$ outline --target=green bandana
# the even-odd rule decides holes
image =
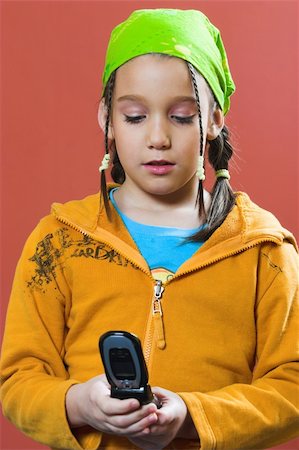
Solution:
[[[235,91],[235,86],[229,70],[228,61],[219,30],[214,26],[204,14],[196,10],[154,9],[135,10],[129,18],[114,28],[111,34],[106,56],[106,61],[103,76],[103,85],[105,86],[112,72],[131,59],[137,56],[149,53],[163,53],[183,59],[191,63],[205,78],[225,115],[229,109],[230,103],[229,97]]]

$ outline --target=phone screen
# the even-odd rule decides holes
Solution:
[[[111,367],[115,377],[119,380],[127,379],[128,380],[134,380],[136,377],[136,372],[134,363],[131,354],[129,350],[125,348],[112,348],[109,352]]]

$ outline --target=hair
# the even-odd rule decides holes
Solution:
[[[236,195],[234,193],[227,178],[221,177],[217,177],[211,193],[211,204],[207,213],[205,209],[203,193],[203,185],[202,180],[199,180],[198,196],[197,199],[199,206],[199,215],[204,217],[205,221],[204,227],[189,238],[186,239],[194,242],[203,241],[209,238],[213,233],[223,222],[235,204]],[[208,141],[208,159],[215,172],[220,169],[228,169],[228,163],[233,154],[233,148],[229,140],[229,129],[224,125],[219,135],[214,139]],[[195,94],[198,113],[200,133],[200,155],[204,155],[203,142],[203,133],[201,109],[196,78],[195,74],[196,70],[191,63],[187,62],[187,64]],[[220,108],[214,98],[214,108]]]
[[[199,179],[197,199],[199,217],[204,218],[204,225],[198,232],[187,238],[187,241],[198,242],[204,241],[210,237],[214,232],[223,222],[235,204],[236,195],[233,191],[227,178],[221,177],[217,177],[211,193],[211,203],[208,211],[206,211],[204,202],[203,183]],[[105,127],[105,154],[112,153],[112,164],[111,175],[114,182],[121,184],[125,181],[125,173],[118,156],[114,140],[109,144],[108,136],[112,107],[112,100],[115,82],[116,69],[111,75],[104,90],[103,96],[107,112]],[[207,141],[208,159],[214,170],[224,169],[228,169],[228,164],[233,154],[233,148],[229,140],[229,129],[225,125],[216,139]],[[186,62],[189,72],[195,94],[198,113],[200,133],[200,155],[204,156],[202,117],[196,77],[196,70],[191,63]],[[101,171],[101,198],[103,202],[109,218],[110,218],[110,208],[107,190],[105,171]],[[214,100],[214,108],[220,106]],[[170,57],[169,55],[160,55]]]
[[[116,70],[111,75],[105,88],[103,97],[105,102],[107,112],[106,116],[105,129],[105,137],[104,141],[105,149],[105,154],[110,154],[110,147],[113,147],[114,158],[113,159],[113,169],[114,167],[114,160],[117,154],[116,148],[114,142],[110,146],[109,143],[108,134],[110,122],[111,113],[112,109],[112,99],[115,81]],[[110,219],[110,208],[107,187],[106,179],[105,170],[102,170],[100,179],[101,181],[101,200],[102,200],[109,219]],[[116,182],[123,183],[125,178],[121,182],[114,179],[113,175],[111,170],[112,177]]]

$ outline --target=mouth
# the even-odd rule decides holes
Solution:
[[[166,160],[153,160],[147,162],[143,164],[144,168],[146,169],[148,173],[154,176],[161,176],[169,174],[172,172],[176,164]]]
[[[162,166],[173,165],[175,164],[171,162],[166,160],[155,160],[147,162],[144,164],[142,165],[158,166]]]

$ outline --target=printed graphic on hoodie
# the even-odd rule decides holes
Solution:
[[[120,255],[113,249],[105,244],[91,238],[91,237],[84,235],[80,239],[75,240],[70,236],[68,227],[58,229],[55,233],[49,233],[37,244],[35,254],[28,259],[35,264],[34,274],[27,282],[27,286],[31,288],[42,288],[46,285],[56,280],[56,274],[57,270],[62,268],[66,260],[70,258],[91,258],[96,260],[105,261],[125,267],[132,264],[126,259]]]

